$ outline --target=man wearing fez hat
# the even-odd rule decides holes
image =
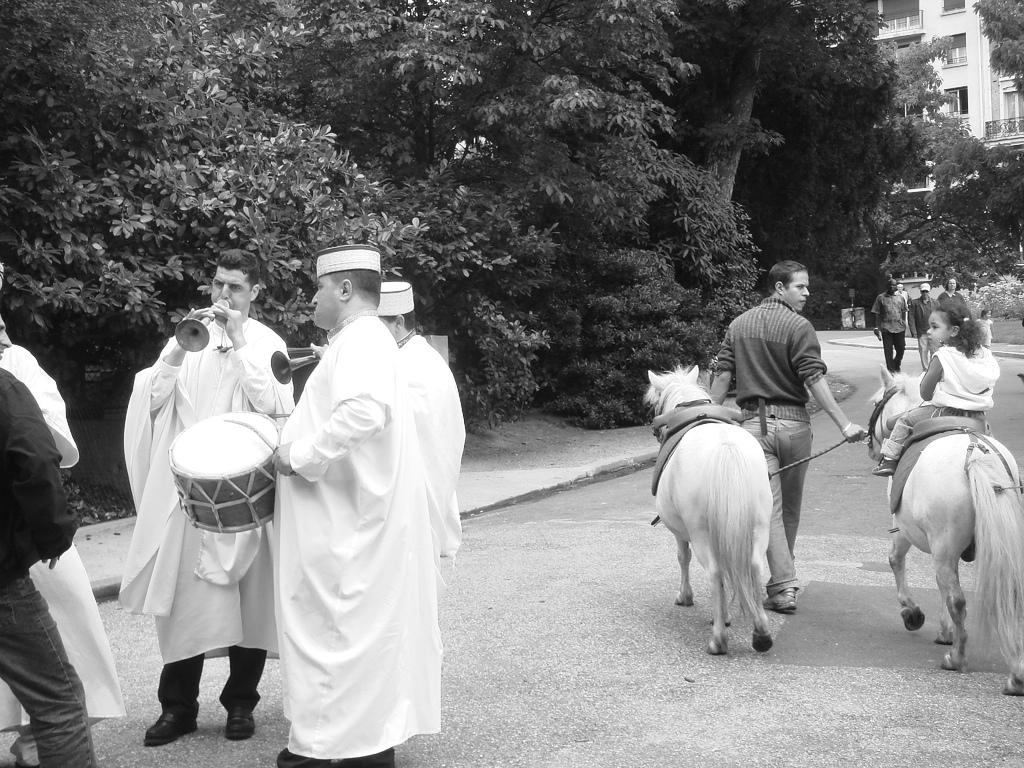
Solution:
[[[399,358],[406,376],[412,401],[419,443],[426,471],[427,491],[436,556],[453,558],[461,543],[462,533],[456,489],[466,434],[457,385],[445,359],[415,330],[416,324],[412,286],[406,282],[386,282],[382,284],[379,316],[394,337],[400,349]]]
[[[380,254],[372,245],[349,245],[323,249],[317,256],[318,289],[314,299],[314,323],[328,332],[328,345],[283,430],[275,462],[278,472],[276,529],[279,536],[277,594],[285,714],[291,722],[288,746],[277,757],[278,768],[325,766],[336,760],[361,768],[394,766],[394,746],[419,733],[434,733],[440,730],[441,641],[437,619],[437,586],[425,480],[409,396],[396,343],[377,317],[380,294]]]

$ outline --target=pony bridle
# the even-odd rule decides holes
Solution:
[[[874,451],[875,429],[879,419],[886,405],[899,390],[897,387],[890,387],[884,391],[882,398],[875,405],[868,422],[868,444],[869,452]]]

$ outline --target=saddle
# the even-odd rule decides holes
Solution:
[[[708,403],[685,403],[657,417],[652,424],[652,429],[661,444],[655,466],[651,489],[652,495],[656,495],[660,477],[666,463],[684,435],[697,426],[709,423],[739,424],[742,420],[742,414],[738,409]]]
[[[890,494],[890,506],[892,514],[896,514],[900,507],[903,491],[908,478],[925,448],[939,438],[957,432],[969,435],[971,439],[968,455],[978,443],[984,443],[994,450],[986,436],[987,424],[985,420],[967,417],[947,416],[938,416],[917,424],[906,444],[892,479]],[[975,557],[975,543],[973,539],[960,557],[966,562],[972,562]],[[996,451],[1001,458],[1002,454]]]
[[[983,436],[987,428],[984,420],[967,417],[953,416],[939,416],[930,418],[916,425],[906,443],[895,472],[892,477],[892,483],[890,493],[890,507],[893,514],[898,511],[901,501],[904,488],[908,478],[925,448],[941,436],[956,432]]]

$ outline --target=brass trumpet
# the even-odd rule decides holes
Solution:
[[[186,352],[195,352],[200,351],[208,345],[210,340],[210,334],[207,323],[194,318],[186,318],[177,323],[174,334],[177,342]],[[227,299],[222,299],[215,304],[225,307],[229,306]]]
[[[305,367],[317,364],[321,359],[312,353],[311,347],[287,348],[287,354],[277,351],[273,353],[270,364],[273,375],[281,384],[288,384],[292,379],[295,371]]]
[[[210,333],[205,323],[193,318],[185,318],[176,325],[174,335],[177,342],[186,352],[195,352],[200,351],[208,345],[210,338]]]

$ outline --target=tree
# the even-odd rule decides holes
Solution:
[[[339,152],[329,128],[296,124],[253,102],[248,88],[267,74],[280,46],[299,33],[284,26],[225,35],[216,28],[221,20],[209,5],[171,2],[121,34],[117,46],[93,27],[81,36],[68,29],[37,25],[31,16],[7,18],[19,22],[29,58],[9,79],[3,98],[6,131],[0,147],[0,242],[11,288],[3,297],[15,320],[35,324],[40,341],[83,368],[100,360],[110,368],[136,369],[139,355],[150,356],[207,279],[212,261],[226,249],[254,252],[264,265],[268,287],[259,311],[273,323],[295,333],[307,318],[315,247],[324,240],[369,239],[381,244],[386,254],[417,229],[377,212],[383,188],[362,176],[344,153]],[[53,105],[33,108],[28,95],[43,88]],[[98,21],[69,13],[70,24],[95,25]]]
[[[847,286],[871,282],[861,275],[876,268],[855,245],[861,236],[864,211],[873,207],[886,189],[884,180],[899,155],[890,151],[885,116],[890,104],[895,74],[892,64],[880,56],[876,42],[877,20],[861,3],[843,0],[793,3],[752,1],[731,3],[708,0],[679,0],[681,25],[673,32],[674,52],[687,54],[700,73],[676,85],[669,103],[680,115],[672,146],[710,168],[733,167],[733,198],[747,211],[762,266],[791,257],[808,265],[815,277],[808,313],[838,317],[831,309],[848,302]],[[747,105],[750,113],[736,111],[739,103]],[[719,175],[728,188],[728,176]]]
[[[955,274],[974,277],[1008,271],[1017,258],[1012,244],[1019,241],[1015,190],[1021,187],[1013,179],[1014,168],[1019,167],[1012,153],[986,147],[983,141],[973,138],[957,118],[939,111],[947,99],[932,62],[945,54],[949,39],[942,39],[900,50],[888,49],[898,68],[896,98],[889,120],[895,148],[903,159],[890,178],[892,186],[865,224],[881,270],[901,273]],[[924,189],[928,179],[932,189]]]
[[[974,7],[981,17],[983,34],[991,41],[991,60],[993,68],[1007,75],[1015,77],[1018,89],[1024,90],[1024,8],[1015,0],[978,0]]]
[[[444,210],[439,190],[458,189],[459,199],[500,218],[500,228],[484,227],[468,246],[469,233],[426,214],[431,223],[420,239],[425,252],[445,257],[423,260],[417,255],[399,262],[406,279],[429,286],[428,324],[451,328],[457,368],[465,373],[463,400],[487,403],[478,393],[499,387],[493,376],[495,353],[512,360],[503,384],[526,396],[539,389],[545,397],[576,385],[564,379],[569,354],[582,355],[581,327],[567,318],[585,315],[587,299],[574,282],[580,267],[596,256],[630,262],[639,252],[653,264],[671,263],[677,280],[705,295],[721,295],[721,313],[752,283],[752,248],[741,212],[720,195],[709,174],[686,157],[657,143],[675,125],[672,110],[658,97],[693,70],[671,53],[667,32],[676,22],[674,2],[623,0],[584,0],[508,2],[369,2],[350,5],[310,0],[298,4],[301,21],[312,32],[286,100],[295,118],[331,124],[359,163],[392,180],[405,211]],[[615,391],[621,399],[639,402],[644,378],[634,375],[634,387]],[[624,327],[635,324],[642,335],[649,317],[637,312],[616,319]],[[590,283],[603,296],[621,287]],[[465,324],[453,326],[447,319],[451,307]],[[635,409],[627,405],[618,411],[636,420]],[[608,358],[594,364],[612,367],[620,363]],[[703,351],[687,350],[689,358],[703,357]],[[523,407],[530,396],[509,401]],[[508,248],[518,238],[526,248]]]

